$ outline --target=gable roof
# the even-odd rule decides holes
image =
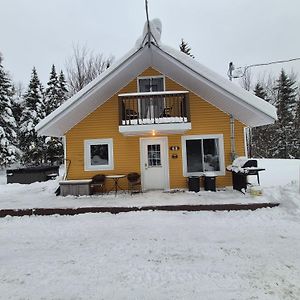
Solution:
[[[152,37],[151,45],[146,41],[145,34],[137,41],[137,45],[122,58],[63,104],[39,123],[36,128],[39,135],[58,136],[62,136],[75,125],[101,105],[146,69],[152,67],[226,113],[230,114],[236,119],[249,126],[258,126],[272,123],[277,119],[276,108],[272,105],[254,95],[233,83],[199,63],[194,59],[179,51],[160,43],[160,36],[161,30],[151,27],[152,31],[156,33]],[[157,26],[154,20],[150,26]]]

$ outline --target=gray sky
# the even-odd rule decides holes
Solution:
[[[113,55],[117,60],[133,47],[137,38],[141,35],[145,19],[144,0],[111,1],[88,0],[0,0],[0,50],[4,57],[4,66],[11,74],[15,81],[21,81],[27,87],[33,65],[36,66],[40,78],[45,85],[48,80],[51,66],[54,63],[58,69],[65,69],[65,61],[72,53],[72,45],[76,44],[85,45],[96,53],[102,53],[106,56]],[[182,37],[188,42],[196,59],[203,64],[222,75],[226,76],[229,61],[233,61],[238,66],[296,57],[300,57],[300,40],[299,36],[300,20],[299,16],[300,8],[300,0],[213,0],[209,1],[199,0],[178,1],[174,0],[149,0],[149,9],[150,19],[160,18],[162,22],[162,42],[177,49]],[[288,71],[292,69],[300,74],[300,61],[279,66],[257,69],[261,74],[273,71],[276,75],[282,66]]]

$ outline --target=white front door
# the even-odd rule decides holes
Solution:
[[[159,137],[155,138],[141,138],[140,140],[141,152],[140,150],[141,159],[141,163],[142,185],[144,190],[165,189],[163,190],[169,189],[169,178],[168,155],[168,141],[166,137]]]

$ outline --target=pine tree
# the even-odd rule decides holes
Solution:
[[[21,86],[16,87],[15,85],[13,86],[14,94],[12,100],[12,109],[13,113],[17,126],[18,127],[19,127],[20,121],[22,115],[23,109],[23,103],[24,101],[22,93],[23,93],[22,88]]]
[[[15,162],[17,158],[16,137],[16,123],[12,111],[12,106],[13,88],[9,77],[4,68],[2,64],[2,58],[0,53],[0,168],[5,167]]]
[[[181,44],[179,45],[180,51],[181,51],[186,54],[192,57],[193,59],[194,57],[191,53],[191,48],[189,47],[187,42],[185,42],[182,38],[181,40]]]
[[[67,100],[68,96],[67,82],[66,82],[64,74],[62,70],[61,71],[59,77],[59,92],[60,104]]]
[[[52,65],[49,81],[48,81],[45,95],[44,112],[46,117],[48,115],[57,108],[60,104],[60,85],[56,71],[55,67],[56,66]]]
[[[296,110],[294,124],[294,130],[296,138],[296,151],[295,158],[300,159],[300,102],[299,93],[298,96]]]
[[[59,77],[57,75],[56,70],[54,65],[52,65],[51,73],[50,74],[50,78],[48,82],[46,91],[45,108],[45,114],[46,116],[52,112],[62,104],[67,98],[66,94],[67,94],[66,84],[63,72],[61,70]],[[49,137],[45,137],[45,159],[47,163],[54,164],[58,164],[63,162],[63,146],[61,138]]]
[[[273,143],[274,138],[275,128],[274,124],[271,124],[252,128],[251,133],[251,146],[252,150],[251,153],[252,157],[261,157],[265,158],[274,156],[272,154],[275,150],[273,148],[277,146]],[[270,101],[269,97],[267,92],[263,86],[259,81],[254,88],[254,94],[258,97],[268,102]]]
[[[34,164],[34,165],[43,163],[45,161],[44,156],[45,149],[44,142],[44,138],[38,137],[34,127],[39,123],[39,121],[45,117],[44,106],[43,102],[45,97],[44,93],[43,88],[39,79],[35,68],[33,68],[31,79],[27,90],[23,97],[24,99],[24,108],[20,122],[21,125],[20,130],[20,147],[23,152],[22,161],[26,164]]]
[[[276,123],[277,127],[276,134],[277,132],[276,140],[277,150],[275,154],[275,158],[294,158],[297,151],[296,146],[297,142],[296,134],[294,130],[295,119],[296,109],[296,104],[297,88],[295,85],[295,81],[290,79],[287,75],[284,70],[282,70],[276,85],[275,89],[277,92],[277,99],[276,103],[278,116],[278,120]]]

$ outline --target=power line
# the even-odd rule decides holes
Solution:
[[[295,57],[297,58],[292,58],[290,59],[273,61],[265,63],[253,64],[243,67],[239,67],[235,69],[233,64],[232,61],[229,65],[228,73],[227,74],[230,79],[235,78],[240,78],[245,76],[248,69],[253,67],[257,67],[271,65],[275,64],[286,63],[294,61],[300,60],[300,57]],[[242,74],[238,76],[233,76],[232,73],[233,70],[242,70],[243,68]]]

